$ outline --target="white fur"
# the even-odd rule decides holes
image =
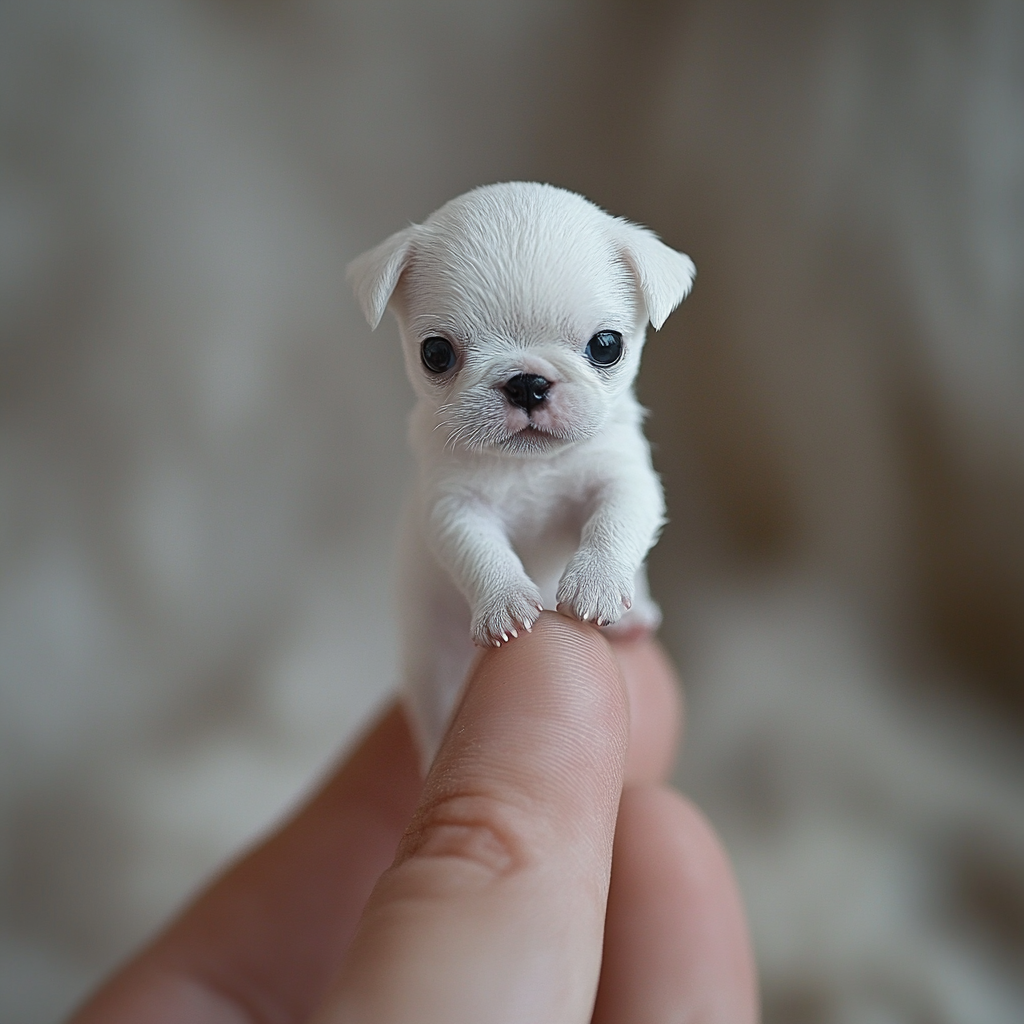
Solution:
[[[661,617],[647,590],[644,560],[663,523],[663,495],[641,427],[643,412],[632,393],[648,322],[658,328],[691,288],[694,265],[643,228],[609,215],[575,193],[536,183],[507,183],[478,188],[448,203],[422,224],[405,228],[353,262],[348,272],[368,322],[375,327],[389,303],[398,319],[409,377],[418,397],[409,427],[419,470],[403,536],[402,596],[406,698],[426,762],[437,750],[474,654],[474,646],[501,645],[532,626],[542,606],[617,629],[654,628]],[[539,374],[554,383],[546,400],[529,414],[507,401],[502,386],[517,373]],[[626,352],[615,366],[596,369],[583,354],[590,339],[602,329],[621,333]],[[458,353],[456,368],[439,378],[423,368],[421,342],[432,335],[448,338]]]

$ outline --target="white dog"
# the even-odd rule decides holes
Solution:
[[[422,224],[405,228],[353,262],[348,271],[366,318],[375,328],[389,303],[398,320],[409,377],[419,399],[411,417],[411,439],[418,463],[418,478],[404,533],[402,582],[405,694],[425,762],[429,764],[442,738],[474,655],[474,646],[499,646],[531,627],[544,606],[618,631],[656,628],[661,615],[648,593],[644,560],[663,523],[663,495],[641,427],[643,412],[632,393],[648,321],[657,329],[688,293],[695,273],[692,262],[641,227],[611,216],[580,196],[542,183],[509,183],[480,187],[449,202]]]

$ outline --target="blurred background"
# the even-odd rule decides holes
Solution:
[[[6,0],[0,7],[0,1021],[54,1022],[214,869],[295,801],[395,686],[392,539],[409,467],[403,421],[411,402],[391,321],[371,336],[343,281],[348,259],[474,184],[517,178],[550,180],[653,228],[699,267],[694,295],[649,344],[640,387],[673,520],[652,558],[652,579],[688,689],[688,738],[677,779],[710,813],[732,853],[753,922],[768,1024],[1019,1024],[1024,1014],[1024,6],[1014,0],[782,3],[748,0],[318,0]]]

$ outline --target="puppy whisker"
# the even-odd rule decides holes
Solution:
[[[453,452],[460,441],[462,441],[470,430],[469,424],[462,424],[454,429],[445,442],[445,449],[450,447]]]

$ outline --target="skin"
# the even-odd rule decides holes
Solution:
[[[546,612],[529,635],[482,655],[471,673],[464,698],[427,779],[421,782],[408,728],[398,707],[388,709],[341,766],[288,821],[214,881],[168,928],[103,986],[73,1018],[73,1024],[271,1024],[355,1022],[610,1024],[757,1024],[756,978],[743,913],[725,853],[701,813],[664,783],[674,761],[682,709],[673,672],[661,648],[649,636],[610,645],[595,628]]]

